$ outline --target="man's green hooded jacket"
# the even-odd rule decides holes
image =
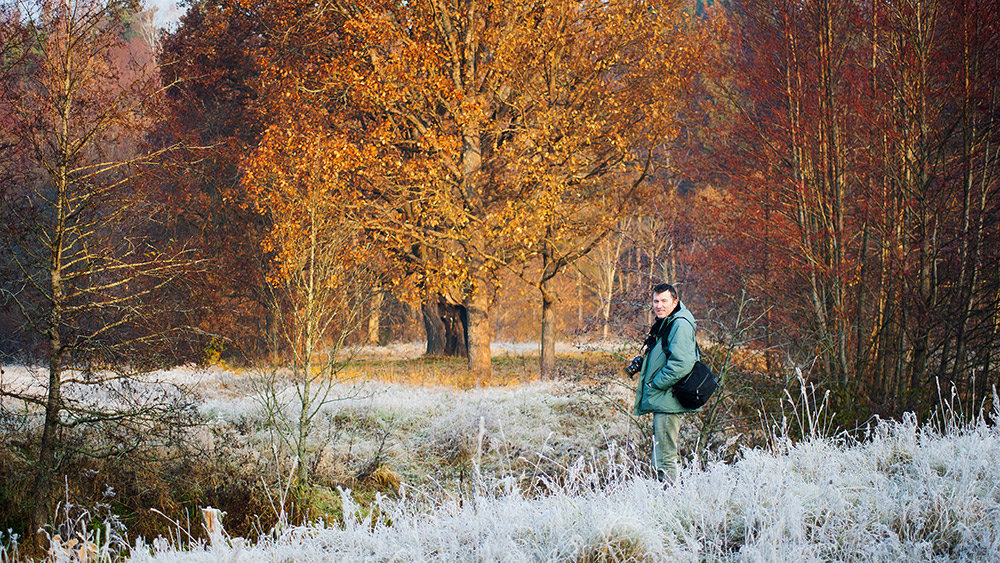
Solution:
[[[634,410],[635,415],[650,413],[687,413],[697,409],[688,409],[680,405],[673,393],[672,386],[685,376],[690,373],[699,356],[695,340],[695,322],[692,314],[681,302],[673,312],[659,323],[656,343],[646,355],[640,373],[639,384],[637,389]]]

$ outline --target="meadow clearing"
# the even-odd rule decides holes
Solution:
[[[254,375],[245,369],[187,366],[156,372],[142,385],[186,394],[195,416],[173,457],[137,467],[91,467],[93,488],[67,487],[58,525],[51,527],[48,560],[215,561],[549,561],[685,561],[862,560],[867,561],[1000,560],[1000,431],[981,420],[966,421],[954,403],[928,422],[871,420],[848,434],[824,426],[822,408],[807,392],[781,416],[761,416],[755,440],[718,435],[709,447],[697,448],[703,426],[695,417],[683,429],[685,466],[680,483],[665,489],[648,475],[648,431],[628,414],[632,396],[629,381],[612,369],[619,355],[606,350],[560,351],[565,377],[543,382],[523,380],[537,359],[524,345],[495,348],[496,379],[478,388],[469,385],[459,360],[421,358],[408,348],[363,350],[347,365],[310,433],[311,488],[305,493],[288,490],[294,459],[276,438],[255,397]],[[1,561],[23,557],[9,531],[0,544]],[[4,378],[31,381],[32,370],[7,366]],[[793,438],[787,430],[797,416],[806,431]],[[8,418],[6,432],[18,431]]]

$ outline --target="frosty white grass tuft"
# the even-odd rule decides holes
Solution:
[[[414,501],[420,490],[404,487],[401,498],[378,497],[376,510],[360,511],[347,490],[341,490],[345,521],[275,529],[253,544],[238,537],[181,551],[166,540],[135,544],[131,561],[290,561],[367,560],[390,561],[527,561],[550,560],[606,561],[711,560],[754,561],[858,561],[1000,560],[1000,430],[981,421],[967,425],[918,424],[912,416],[900,421],[875,421],[862,439],[815,437],[799,443],[784,442],[774,450],[746,449],[734,463],[710,462],[704,470],[686,467],[678,484],[667,488],[638,474],[619,454],[607,451],[580,456],[568,466],[548,465],[551,473],[533,476],[546,492],[528,497],[521,491],[525,473],[478,477],[476,485],[465,497],[440,497],[431,504]],[[501,431],[529,440],[532,425],[550,423],[540,405],[560,398],[545,396],[567,391],[556,385],[470,392],[410,390],[405,407],[388,389],[379,408],[421,411],[432,418],[430,435],[450,430],[468,436],[461,426],[474,418],[478,423],[474,433],[480,442]]]

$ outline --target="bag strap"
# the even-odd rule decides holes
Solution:
[[[696,334],[696,328],[693,322],[685,317],[678,317],[672,320],[665,330],[662,338],[665,340],[669,334],[669,331],[673,324],[680,318],[687,321],[691,325],[694,332],[693,336],[695,344],[697,357],[699,361],[702,355],[697,341]],[[663,347],[669,357],[669,348],[665,346]]]

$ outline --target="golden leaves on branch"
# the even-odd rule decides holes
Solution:
[[[632,201],[635,182],[645,173],[641,157],[678,132],[673,117],[685,75],[694,64],[697,51],[678,1],[652,6],[640,0],[617,0],[593,4],[562,0],[485,3],[394,2],[389,0],[365,4],[333,2],[322,6],[301,2],[269,8],[262,13],[267,29],[282,30],[260,59],[267,67],[264,89],[270,124],[245,166],[244,178],[259,208],[276,218],[270,245],[275,251],[307,236],[306,220],[320,210],[378,237],[406,268],[420,270],[421,283],[429,287],[465,281],[468,270],[527,260],[544,244],[576,244],[591,229],[602,229]]]

